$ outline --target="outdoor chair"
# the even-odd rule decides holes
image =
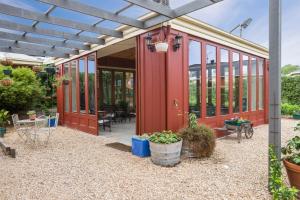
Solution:
[[[44,127],[43,126],[39,128],[40,135],[41,134],[45,134],[46,138],[45,143],[48,144],[50,137],[56,129],[58,126],[59,117],[59,113],[56,113],[54,126],[50,126],[50,115],[49,117],[41,116],[38,118],[45,118],[46,122],[44,123],[46,123]]]
[[[114,113],[109,113],[104,115],[100,114],[99,117],[98,123],[100,127],[102,126],[105,132],[106,127],[108,127],[110,132],[111,132],[112,120],[114,117]]]
[[[30,131],[30,128],[25,126],[25,125],[18,122],[19,120],[18,114],[13,114],[12,117],[13,124],[16,131],[18,135],[23,141],[27,142],[28,135]]]

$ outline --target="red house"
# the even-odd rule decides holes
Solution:
[[[57,59],[56,64],[59,68],[59,76],[70,76],[69,84],[60,86],[57,93],[58,108],[61,118],[61,124],[76,129],[96,135],[106,131],[101,127],[111,128],[112,134],[118,125],[134,134],[141,134],[168,129],[177,130],[187,125],[188,113],[194,112],[198,117],[200,122],[213,127],[223,127],[224,120],[237,116],[249,119],[256,125],[268,123],[268,86],[268,49],[186,16],[183,16],[163,24],[146,30],[125,26],[120,28],[123,32],[123,38],[106,37],[106,45],[94,45],[90,51],[84,51],[70,59]],[[167,52],[158,52],[154,45],[159,42],[165,42],[169,45]],[[128,129],[126,124],[131,124]]]

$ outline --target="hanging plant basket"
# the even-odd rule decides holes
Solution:
[[[32,70],[35,72],[41,72],[43,68],[40,66],[33,66]]]
[[[169,46],[167,42],[161,42],[163,41],[155,43],[155,46],[156,52],[163,52],[163,53],[168,51],[168,46]]]
[[[45,70],[49,75],[54,75],[56,71],[54,67],[46,67]]]
[[[69,80],[64,80],[61,82],[65,85],[68,85],[69,84]]]
[[[10,74],[11,76],[12,70],[10,69],[4,69],[3,72],[4,74],[9,76]]]
[[[0,81],[1,85],[5,86],[9,86],[12,85],[13,81],[13,80],[9,78],[5,78]]]
[[[46,78],[47,75],[46,72],[40,71],[41,72],[37,72],[37,76],[40,78]]]

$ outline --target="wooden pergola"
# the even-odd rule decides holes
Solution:
[[[170,20],[216,3],[222,0],[196,0],[173,9],[169,6],[169,0],[124,0],[127,5],[115,12],[105,10],[101,5],[93,6],[74,0],[36,0],[42,3],[48,4],[48,8],[46,12],[39,12],[17,7],[13,5],[4,3],[0,3],[0,13],[11,16],[27,19],[33,21],[32,25],[26,25],[2,19],[0,19],[0,28],[23,32],[22,35],[0,31],[0,51],[4,52],[19,53],[36,56],[45,56],[61,58],[68,58],[72,55],[78,55],[81,50],[90,50],[92,44],[104,45],[106,36],[121,38],[123,37],[123,32],[116,29],[112,29],[96,26],[108,20],[131,27],[135,27],[141,29],[146,29]],[[69,19],[67,15],[63,18],[50,15],[57,8],[61,8],[89,16],[95,17],[99,20],[94,24],[90,24],[83,22],[79,22]],[[136,19],[122,15],[121,13],[134,6],[137,6],[145,9],[150,13],[152,12],[157,13],[153,17],[143,20]],[[45,23],[70,28],[78,31],[77,33],[57,31],[53,29],[43,28],[36,26],[40,23]],[[56,37],[63,40],[57,40],[46,38],[41,38],[29,36],[28,33],[32,33],[36,35]],[[86,32],[95,33],[98,37],[93,37],[81,34]],[[123,3],[123,0],[118,0]]]
[[[92,44],[105,45],[105,36],[123,38],[123,32],[116,29],[110,29],[96,26],[107,20],[119,23],[119,24],[142,29],[147,29],[151,27],[211,5],[222,0],[195,0],[185,4],[175,9],[171,9],[169,5],[163,4],[169,1],[147,0],[125,0],[129,4],[118,11],[112,12],[98,7],[94,7],[74,0],[36,0],[49,5],[48,9],[45,13],[20,8],[10,4],[0,3],[0,13],[7,15],[33,20],[32,25],[26,25],[2,19],[0,19],[0,28],[16,31],[20,31],[24,33],[21,35],[0,31],[0,51],[5,52],[20,53],[37,56],[46,56],[68,58],[72,55],[77,55],[82,50],[90,50]],[[269,144],[274,145],[279,159],[280,157],[281,136],[280,113],[281,94],[280,81],[281,55],[281,0],[270,0],[270,20],[269,24],[270,28],[269,42],[270,48],[270,63],[269,98],[270,102],[269,111]],[[70,19],[52,16],[51,13],[58,7],[73,11],[79,13],[99,18],[97,22],[93,24],[89,24],[82,22],[76,22]],[[144,8],[151,12],[157,13],[154,16],[145,20],[140,20],[120,15],[123,12],[133,6],[136,6]],[[45,28],[41,28],[37,26],[41,22],[60,26],[78,30],[77,33],[66,32]],[[55,37],[64,40],[58,41],[46,38],[39,38],[28,36],[27,33],[33,33],[37,35]],[[90,32],[98,34],[98,37],[92,37],[81,34],[85,32]]]

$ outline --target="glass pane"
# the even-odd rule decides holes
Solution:
[[[259,110],[263,110],[264,108],[264,69],[263,60],[259,59],[258,63],[259,71]]]
[[[70,107],[69,102],[69,85],[63,85],[64,87],[64,110],[65,112],[69,112],[69,105]],[[63,73],[65,76],[69,76],[69,63],[65,63],[64,66]]]
[[[88,58],[88,91],[89,95],[88,96],[89,114],[94,114],[96,113],[95,102],[95,72],[96,68],[95,61],[95,56],[93,55],[89,55]]]
[[[123,94],[122,87],[123,89],[123,72],[115,72],[115,99],[115,104],[117,105],[124,99]]]
[[[202,117],[201,116],[201,46],[200,42],[192,41],[190,41],[189,44],[189,112],[191,113],[195,113],[198,118]]]
[[[247,56],[243,56],[243,88],[242,105],[242,111],[244,112],[248,111],[248,77],[249,61],[249,57]]]
[[[221,70],[221,82],[220,86],[221,92],[221,114],[224,115],[229,114],[229,53],[227,50],[221,49],[221,64],[220,62]]]
[[[77,81],[76,76],[77,60],[75,60],[71,62],[71,69],[72,91],[72,112],[77,112],[77,88],[76,90]]]
[[[125,87],[126,91],[126,102],[128,102],[128,104],[131,110],[135,110],[134,107],[135,109],[135,104],[134,100],[135,102],[134,89],[134,73],[132,72],[126,72],[126,89]]]
[[[85,109],[86,109],[85,102],[85,62],[84,58],[80,58],[79,61],[79,82],[80,98],[80,111],[81,113],[85,113],[86,112]]]
[[[207,45],[206,50],[206,114],[208,117],[217,115],[216,114],[216,47],[209,45]]]
[[[236,113],[240,112],[239,107],[239,100],[240,94],[239,96],[240,83],[239,85],[240,79],[240,58],[238,53],[234,53],[234,51],[232,55],[233,61],[232,59],[233,73],[233,112]]]
[[[251,66],[252,64],[251,73],[251,111],[255,111],[256,109],[256,89],[257,91],[256,82],[256,73],[257,63],[256,58],[252,58],[251,61],[252,61],[251,64],[252,62]]]
[[[102,74],[102,106],[104,107],[108,105],[112,105],[112,93],[111,95],[112,87],[112,72],[110,71],[104,71],[103,69]]]

